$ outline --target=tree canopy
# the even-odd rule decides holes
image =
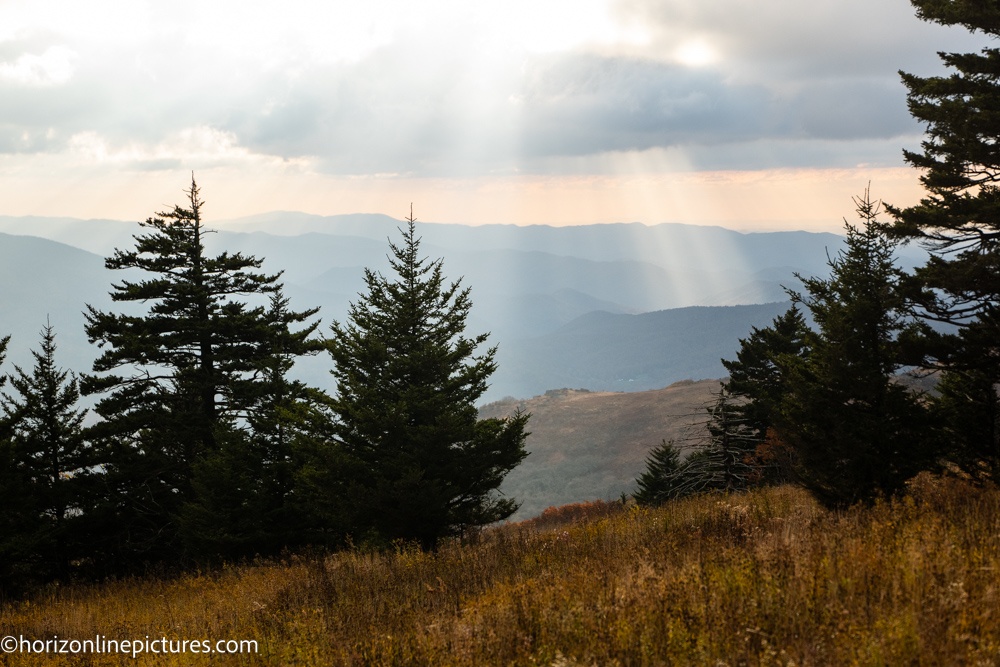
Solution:
[[[907,293],[926,319],[951,325],[926,338],[924,364],[950,372],[943,397],[950,413],[958,410],[977,423],[949,426],[954,460],[987,462],[986,469],[1000,471],[1000,427],[995,419],[1000,410],[997,392],[1000,385],[1000,122],[1000,47],[986,46],[977,53],[939,53],[949,71],[946,75],[923,77],[901,71],[912,116],[927,127],[920,151],[904,150],[906,160],[921,171],[920,180],[928,193],[918,204],[905,208],[888,207],[896,220],[890,231],[898,238],[920,242],[932,253],[926,264],[918,268],[907,284]],[[993,38],[1000,35],[1000,9],[993,3],[964,0],[911,0],[921,18],[944,25],[958,25]]]
[[[742,415],[746,426],[759,442],[763,442],[769,429],[774,426],[781,402],[787,391],[787,382],[782,371],[782,360],[805,356],[808,351],[805,340],[809,330],[797,304],[793,304],[789,310],[775,319],[769,327],[753,328],[747,338],[741,339],[735,360],[721,360],[730,377],[723,383],[724,391],[739,401],[733,408]]]
[[[897,371],[904,365],[899,335],[912,325],[906,302],[899,288],[903,273],[894,264],[895,243],[886,234],[885,226],[877,218],[881,203],[872,200],[868,191],[855,200],[861,226],[846,223],[846,248],[829,261],[831,278],[803,278],[806,295],[792,293],[794,300],[809,309],[818,329],[805,337],[810,352],[806,358],[788,358],[786,376],[788,389],[781,406],[780,431],[797,453],[800,478],[821,502],[834,507],[872,501],[880,495],[897,493],[906,481],[931,465],[925,413],[914,394],[896,380]]]
[[[497,490],[505,475],[523,460],[527,415],[519,414],[507,419],[479,419],[475,403],[488,388],[488,379],[496,369],[495,346],[476,354],[489,334],[465,337],[466,321],[472,306],[469,289],[445,281],[441,260],[430,261],[420,256],[420,243],[411,213],[399,245],[390,242],[392,278],[365,269],[366,293],[350,306],[347,323],[334,322],[328,348],[335,364],[336,396],[331,405],[336,418],[333,427],[337,441],[362,474],[354,476],[355,524],[382,540],[415,540],[425,548],[434,548],[440,538],[509,517],[518,507],[514,500],[500,496]]]
[[[0,447],[0,497],[4,498],[4,530],[0,542],[1,559],[18,563],[17,572],[0,573],[0,589],[4,580],[66,578],[70,570],[70,560],[83,556],[84,515],[92,495],[94,457],[83,435],[83,421],[87,411],[77,406],[79,395],[77,379],[70,371],[59,368],[55,359],[56,346],[54,328],[48,324],[42,329],[40,348],[31,352],[35,363],[29,372],[16,365],[9,379],[11,391],[2,395],[4,433]]]
[[[198,515],[195,505],[209,500],[204,481],[197,492],[195,480],[232,447],[242,447],[267,400],[260,384],[272,382],[275,360],[318,350],[308,339],[316,324],[295,333],[289,327],[301,324],[317,311],[294,313],[285,307],[269,311],[263,299],[280,290],[279,275],[261,272],[262,260],[237,253],[206,254],[204,239],[209,232],[202,220],[203,201],[193,177],[186,204],[158,214],[140,224],[148,232],[135,236],[135,249],[117,250],[106,261],[107,268],[126,274],[111,292],[113,301],[136,304],[123,313],[101,312],[89,305],[86,314],[88,338],[103,350],[84,382],[84,392],[103,395],[94,409],[104,419],[91,430],[100,443],[111,488],[105,507],[107,526],[118,525],[130,535],[129,542],[141,552],[182,548],[177,529],[202,525],[195,521],[177,522],[180,512]],[[236,496],[227,502],[240,506],[253,491],[246,484],[229,487]]]

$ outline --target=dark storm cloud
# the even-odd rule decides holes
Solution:
[[[580,155],[596,152],[647,148],[692,143],[713,143],[744,139],[758,131],[762,122],[767,122],[768,99],[760,88],[726,86],[715,73],[701,72],[673,65],[620,58],[602,58],[595,56],[576,56],[534,66],[522,92],[522,146],[527,155]]]

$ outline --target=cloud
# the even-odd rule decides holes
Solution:
[[[893,138],[912,134],[918,129],[906,110],[902,86],[895,79],[847,78],[773,87],[760,83],[733,83],[719,70],[632,58],[579,53],[526,57],[518,71],[495,79],[492,87],[475,88],[474,73],[446,62],[405,62],[404,51],[387,50],[350,67],[325,67],[302,75],[289,85],[270,88],[274,95],[246,103],[222,125],[254,150],[289,157],[316,156],[322,168],[334,173],[402,172],[445,176],[471,169],[478,172],[532,170],[546,158],[573,157],[615,151],[676,147],[711,149],[761,140],[846,141]],[[871,154],[851,162],[872,161]]]
[[[983,47],[982,40],[960,29],[947,29],[918,20],[913,9],[907,2],[872,2],[868,0],[814,0],[810,2],[790,3],[785,0],[702,2],[695,0],[620,0],[616,4],[620,19],[641,23],[651,35],[645,55],[669,59],[678,44],[695,37],[712,44],[724,54],[726,72],[743,80],[763,80],[778,85],[787,80],[879,76],[894,77],[900,68],[926,69],[936,66],[938,50],[966,50]]]
[[[162,141],[152,144],[133,141],[117,144],[94,132],[84,132],[73,135],[68,142],[69,152],[81,163],[92,163],[102,167],[128,170],[153,171],[184,169],[211,169],[223,167],[254,168],[279,165],[286,167],[307,167],[308,160],[289,161],[254,152],[240,145],[235,135],[205,126],[196,126],[182,129],[169,135]]]
[[[65,84],[72,77],[78,55],[71,49],[65,46],[52,46],[40,54],[28,53],[22,54],[11,62],[0,62],[0,82],[29,86],[49,86]]]
[[[868,0],[817,0],[808,3],[675,0],[554,0],[540,8],[528,0],[482,3],[434,0],[425,6],[382,0],[366,5],[293,0],[278,10],[271,4],[99,2],[85,12],[69,1],[50,23],[30,2],[13,2],[0,12],[0,154],[63,153],[114,168],[143,170],[187,162],[297,161],[330,174],[390,173],[429,176],[564,172],[604,163],[609,154],[669,154],[671,159],[634,162],[649,168],[724,168],[728,158],[741,168],[898,163],[885,146],[920,132],[905,110],[905,93],[895,71],[934,68],[936,49],[970,50],[976,39],[917,21],[907,3],[872,3]]]

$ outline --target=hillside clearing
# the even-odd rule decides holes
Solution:
[[[349,552],[322,558],[298,558],[167,578],[144,578],[87,586],[54,587],[30,601],[0,607],[0,634],[36,639],[139,638],[256,640],[259,653],[228,656],[227,665],[670,665],[999,664],[1000,652],[1000,492],[975,490],[955,481],[922,480],[905,499],[840,513],[823,512],[802,490],[784,487],[731,496],[706,495],[650,510],[599,503],[575,508],[576,520],[553,523],[528,522],[490,530],[474,544],[449,543],[434,555],[404,548],[388,554]],[[44,664],[120,664],[121,655],[48,655]],[[142,655],[143,665],[207,664],[211,658],[189,654]],[[7,665],[39,665],[40,655],[7,654]]]

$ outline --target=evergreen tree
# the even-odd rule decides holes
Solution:
[[[33,351],[34,366],[30,374],[16,365],[9,379],[14,393],[2,395],[2,405],[7,431],[6,450],[3,455],[10,489],[17,489],[18,498],[4,508],[8,520],[16,524],[16,530],[5,534],[5,546],[16,545],[15,554],[4,548],[6,558],[19,561],[23,569],[37,579],[65,578],[69,575],[71,558],[80,557],[80,523],[87,499],[93,461],[92,453],[84,440],[82,424],[87,411],[76,408],[79,397],[77,379],[71,372],[58,368],[55,361],[55,334],[51,325],[46,325],[42,331],[40,351]]]
[[[673,442],[664,441],[651,451],[646,460],[646,469],[637,480],[637,491],[633,496],[638,504],[646,506],[655,506],[673,498],[679,497],[680,485],[681,481],[678,472],[681,467],[681,451]]]
[[[0,418],[0,507],[5,508],[0,514],[0,599],[17,592],[32,568],[28,562],[33,546],[26,537],[33,530],[30,495],[25,477],[21,472],[11,435],[11,426],[8,420]],[[0,337],[0,364],[4,362],[10,336]],[[0,388],[8,381],[6,375],[0,375]]]
[[[775,426],[779,417],[780,407],[788,390],[785,369],[792,360],[805,358],[808,354],[806,339],[809,329],[796,303],[791,308],[772,322],[771,326],[760,329],[753,328],[749,337],[741,340],[736,360],[721,360],[730,377],[722,383],[722,391],[731,397],[730,411],[741,419],[741,436],[748,445],[753,444],[753,451],[745,456],[754,464],[748,480],[753,484],[778,484],[791,481],[794,476],[794,451],[779,437]]]
[[[396,275],[394,281],[365,269],[366,294],[350,306],[348,324],[333,323],[329,349],[334,361],[337,395],[332,404],[336,440],[361,474],[354,476],[355,513],[352,521],[358,531],[369,531],[382,540],[417,540],[425,549],[435,548],[440,538],[509,517],[518,508],[514,500],[499,497],[497,490],[505,475],[523,460],[527,415],[519,414],[507,419],[479,419],[475,403],[487,389],[487,381],[496,368],[494,347],[476,357],[475,350],[486,341],[487,334],[466,338],[463,333],[471,306],[469,291],[456,282],[446,285],[440,260],[430,262],[420,257],[414,217],[409,216],[401,245],[391,244],[391,266]]]
[[[925,364],[949,368],[980,386],[992,385],[992,397],[977,391],[977,403],[994,402],[1000,383],[1000,179],[1000,68],[1000,48],[989,46],[976,53],[939,53],[950,72],[947,76],[922,77],[901,72],[911,114],[927,128],[921,151],[903,151],[907,162],[921,170],[920,180],[928,194],[917,205],[902,209],[888,207],[896,219],[892,232],[900,238],[918,241],[932,252],[929,261],[917,270],[909,292],[927,318],[960,327],[960,334],[929,336]],[[910,0],[922,19],[949,26],[959,25],[992,38],[1000,36],[1000,8],[994,3],[966,1]],[[976,443],[962,437],[953,458],[965,460],[979,456],[985,462],[1000,459],[1000,435],[995,424],[985,423],[977,427],[980,434],[993,440]],[[980,418],[989,419],[988,412],[979,411]]]
[[[744,490],[760,482],[760,466],[755,457],[757,439],[732,396],[723,388],[718,394],[712,404],[706,407],[707,420],[696,425],[704,427],[705,435],[699,437],[692,451],[677,470],[675,486],[677,497],[707,492],[731,492]]]
[[[146,313],[133,306],[127,313],[105,313],[88,306],[86,328],[89,339],[103,349],[83,387],[85,393],[103,393],[95,411],[104,419],[92,432],[101,441],[108,489],[104,509],[105,533],[119,537],[119,543],[107,545],[109,553],[133,554],[137,557],[162,557],[179,548],[176,519],[182,505],[196,500],[193,482],[196,466],[230,446],[238,447],[249,414],[257,408],[260,396],[254,382],[272,355],[270,346],[277,323],[269,321],[265,305],[253,306],[236,298],[270,294],[278,290],[278,275],[260,273],[262,260],[237,253],[208,256],[204,247],[203,203],[193,177],[186,207],[176,206],[141,223],[147,233],[136,235],[134,250],[118,250],[105,261],[109,269],[127,272],[122,282],[113,285],[113,301],[149,305]]]
[[[749,424],[742,406],[735,403],[731,394],[724,388],[720,391],[715,403],[709,411],[710,419],[707,426],[710,436],[709,445],[704,451],[710,467],[703,476],[706,489],[710,488],[729,492],[746,489],[755,484],[760,477],[755,456],[757,445],[762,441],[753,427]]]
[[[681,449],[673,442],[664,442],[647,456],[647,468],[637,481],[638,490],[634,496],[639,505],[656,505],[668,500],[706,492],[731,492],[743,490],[763,482],[762,466],[766,465],[757,459],[756,450],[759,442],[732,396],[723,388],[710,406],[706,407],[707,420],[693,424],[701,433],[693,438],[692,450],[686,458],[681,459]]]
[[[741,340],[736,360],[722,360],[723,365],[729,373],[729,378],[723,384],[723,390],[737,400],[732,409],[741,415],[747,429],[758,443],[763,443],[769,429],[774,426],[779,407],[787,389],[785,379],[781,369],[782,359],[804,357],[807,353],[805,342],[808,328],[797,305],[793,304],[787,312],[774,319],[771,326],[760,329],[752,328],[750,336]]]
[[[989,373],[976,369],[953,369],[944,373],[937,387],[939,393],[933,402],[934,411],[942,428],[942,439],[945,445],[947,459],[974,480],[990,479],[1000,482],[1000,450],[996,445],[1000,440],[1000,401],[994,380]]]
[[[893,379],[902,364],[899,337],[909,325],[905,300],[899,290],[901,274],[892,261],[895,245],[885,234],[884,226],[876,218],[880,207],[867,193],[855,200],[863,225],[859,228],[846,223],[847,247],[830,261],[831,277],[827,280],[814,278],[804,279],[807,296],[793,294],[793,299],[809,308],[819,332],[807,334],[808,358],[791,360],[787,367],[788,392],[782,406],[781,433],[798,453],[800,478],[813,494],[827,506],[843,506],[898,492],[909,478],[931,465],[925,415],[915,395]]]
[[[244,385],[241,390],[253,396],[245,416],[247,431],[234,433],[214,451],[205,454],[195,463],[192,482],[193,496],[181,510],[181,524],[187,545],[193,553],[234,559],[246,556],[275,554],[282,549],[303,542],[304,508],[292,504],[296,476],[305,443],[323,435],[330,417],[323,409],[330,399],[321,392],[289,377],[296,358],[325,350],[325,343],[312,337],[319,323],[306,321],[318,312],[318,308],[300,312],[291,311],[280,286],[272,295],[265,317],[268,327],[257,362],[259,366],[253,374],[234,381]]]

